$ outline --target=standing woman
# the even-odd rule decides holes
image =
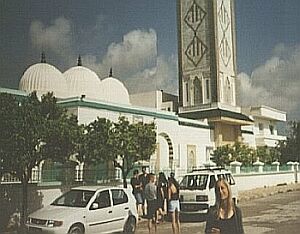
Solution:
[[[157,215],[159,215],[161,216],[161,220],[164,221],[165,209],[165,203],[167,199],[167,195],[168,193],[167,189],[168,181],[164,173],[162,172],[160,172],[158,177],[157,188],[157,192],[158,210]],[[158,218],[157,216],[157,220],[159,220]]]
[[[234,204],[230,187],[228,183],[225,179],[219,179],[216,183],[215,189],[216,201],[215,206],[211,207],[209,211],[206,224],[205,233],[226,234],[244,234],[243,226],[242,221],[242,215],[241,210]]]
[[[179,195],[179,184],[174,177],[175,176],[171,176],[168,180],[168,190],[169,212],[171,213],[172,221],[172,226],[173,234],[179,234],[180,232],[180,227],[179,214],[180,210]]]

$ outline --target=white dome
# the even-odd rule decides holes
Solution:
[[[112,77],[108,77],[101,82],[101,88],[102,98],[107,101],[116,103],[125,104],[130,104],[129,98],[129,94],[126,88],[121,81]]]
[[[19,89],[24,91],[28,93],[35,91],[37,91],[38,97],[49,92],[53,92],[56,97],[65,97],[67,90],[66,82],[62,74],[58,69],[51,65],[46,63],[38,63],[29,67],[24,73],[19,83]]]
[[[76,66],[71,68],[64,72],[64,74],[63,74],[66,79],[70,95],[75,96],[77,96],[86,95],[86,97],[99,99],[100,97],[100,85],[101,81],[97,74],[89,69],[85,67],[81,66]]]

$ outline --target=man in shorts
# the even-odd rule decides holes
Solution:
[[[145,186],[145,190],[144,192],[147,204],[147,213],[148,225],[149,233],[151,233],[152,229],[152,221],[154,224],[155,230],[155,234],[157,230],[157,226],[156,219],[157,215],[156,214],[158,206],[157,205],[157,187],[155,183],[155,181],[156,179],[154,174],[149,174],[149,183]]]

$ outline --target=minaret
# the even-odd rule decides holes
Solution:
[[[178,29],[179,89],[179,115],[184,117],[196,119],[208,119],[209,123],[218,131],[223,131],[219,128],[222,124],[238,126],[251,123],[251,121],[248,117],[241,114],[241,108],[236,105],[236,44],[235,29],[234,0],[177,0],[178,20]],[[237,136],[229,138],[237,140],[240,130],[236,129]]]

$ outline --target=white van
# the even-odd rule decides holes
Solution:
[[[215,205],[215,187],[216,181],[220,178],[224,178],[227,180],[231,187],[233,198],[236,203],[237,199],[237,188],[233,177],[230,171],[220,168],[214,167],[216,168],[206,168],[196,169],[192,172],[185,175],[182,179],[180,183],[180,203],[181,213],[186,214],[204,214],[208,212],[209,207]]]

